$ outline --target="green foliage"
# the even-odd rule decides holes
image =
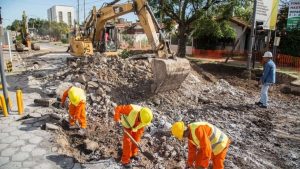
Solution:
[[[123,50],[119,56],[124,59],[128,58],[131,54],[130,51],[125,49],[126,50]]]
[[[253,9],[253,0],[246,0],[238,2],[237,1],[237,5],[235,6],[234,7],[234,16],[238,17],[239,18],[245,22],[250,24],[250,19],[252,15]]]
[[[67,24],[65,23],[61,23],[61,22],[59,23],[55,22],[51,22],[50,25],[50,30],[49,32],[51,36],[57,38],[55,39],[60,39],[63,34],[67,34],[69,32],[69,28]]]
[[[212,17],[209,17],[205,16],[203,17],[198,19],[196,23],[194,25],[194,30],[193,36],[196,40],[197,38],[195,46],[198,48],[205,49],[215,49],[219,42],[220,43],[224,43],[233,41],[236,37],[237,36],[235,31],[227,20],[218,20]]]
[[[20,31],[21,29],[21,20],[14,20],[11,25],[7,26],[7,29],[14,31]]]
[[[65,23],[49,22],[49,21],[38,18],[29,18],[28,23],[28,27],[31,28],[36,28],[37,32],[37,34],[42,36],[49,35],[56,38],[56,39],[60,39],[63,34],[67,34],[69,31],[69,26]],[[18,31],[20,32],[22,28],[22,21],[18,20],[14,20],[11,25],[7,26],[7,29],[14,31]]]
[[[300,30],[294,29],[294,30],[287,32],[287,35],[283,37],[281,37],[281,40],[279,48],[280,51],[278,52],[285,54],[300,57]]]
[[[61,42],[64,44],[70,43],[68,41],[68,39],[64,38],[65,39],[61,39]]]
[[[123,38],[126,43],[128,43],[129,47],[133,47],[134,43],[134,38],[131,36],[127,34],[123,34]]]
[[[281,1],[281,6],[279,10],[278,17],[277,28],[281,35],[281,39],[279,49],[279,53],[300,57],[300,30],[294,29],[286,32],[287,23],[288,13],[289,4],[287,0],[283,1]]]

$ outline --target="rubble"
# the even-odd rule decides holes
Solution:
[[[59,126],[49,123],[47,123],[45,124],[46,130],[58,130],[61,128]]]
[[[155,94],[151,93],[152,75],[148,59],[140,60],[110,58],[99,55],[88,63],[79,61],[67,67],[61,69],[53,76],[49,75],[45,87],[54,86],[57,96],[61,96],[64,89],[71,83],[80,82],[87,93],[87,106],[88,124],[87,139],[99,144],[91,149],[92,153],[78,155],[83,144],[86,138],[74,137],[75,132],[71,130],[65,133],[70,145],[78,148],[77,152],[65,150],[73,155],[79,162],[98,161],[112,159],[116,162],[108,164],[118,166],[117,164],[120,159],[121,149],[122,131],[114,128],[113,116],[114,106],[121,104],[137,104],[150,107],[154,114],[154,119],[151,125],[146,129],[142,144],[143,150],[151,151],[157,159],[157,163],[151,163],[145,159],[137,164],[145,168],[184,168],[187,155],[187,144],[182,144],[172,137],[163,136],[161,130],[168,131],[172,123],[179,120],[190,122],[203,120],[212,123],[228,134],[232,141],[225,164],[226,168],[272,168],[276,166],[283,168],[296,168],[300,161],[294,157],[299,151],[296,144],[284,139],[281,135],[277,137],[269,134],[276,128],[283,128],[281,119],[288,115],[293,119],[299,119],[300,106],[292,104],[299,99],[292,95],[293,103],[284,96],[272,94],[271,108],[264,111],[253,104],[257,99],[259,90],[255,81],[250,81],[231,76],[218,76],[213,72],[208,73],[205,69],[201,70],[194,69],[183,83],[179,89]],[[288,121],[290,126],[297,126],[296,121]],[[290,112],[286,112],[285,106],[289,108]],[[285,132],[294,131],[293,127]]]
[[[99,147],[98,143],[94,141],[87,139],[83,141],[84,143],[85,149],[89,151],[93,151],[92,152],[98,149]]]

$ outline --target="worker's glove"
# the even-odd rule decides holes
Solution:
[[[115,121],[115,126],[117,129],[122,128],[122,124],[118,121],[116,123]]]
[[[65,102],[64,103],[64,107],[68,109],[68,107],[70,103],[69,99],[67,98]]]

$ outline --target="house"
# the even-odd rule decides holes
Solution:
[[[237,40],[239,37],[239,42],[235,49],[235,50],[240,52],[242,53],[246,51],[247,50],[247,46],[250,34],[251,26],[247,24],[247,23],[236,17],[233,17],[229,19],[230,24],[235,31],[237,36],[236,37]],[[232,47],[233,46],[226,46],[227,50],[229,48],[231,51]],[[244,33],[243,31],[245,27],[247,27],[245,31]]]
[[[74,7],[70,6],[62,5],[55,5],[47,10],[48,18],[48,19],[50,22],[54,21],[59,22],[63,22],[70,26],[70,28],[74,26],[75,24],[75,19],[74,21],[75,16]]]

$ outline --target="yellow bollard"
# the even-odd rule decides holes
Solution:
[[[11,110],[12,108],[12,102],[9,96],[8,98],[8,104],[10,108]],[[0,100],[0,109],[2,109],[2,104]]]
[[[8,115],[7,108],[4,96],[2,95],[0,95],[0,99],[2,107],[3,114],[6,118]]]
[[[19,115],[23,114],[24,110],[23,103],[23,99],[22,90],[20,89],[19,88],[16,92],[17,103],[18,109],[18,113]]]

